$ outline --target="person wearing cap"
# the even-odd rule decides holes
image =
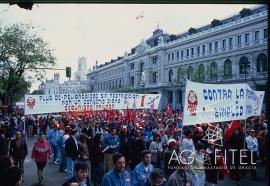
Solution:
[[[256,132],[255,129],[252,128],[250,131],[250,135],[245,138],[245,140],[247,147],[247,158],[248,166],[252,168],[250,170],[252,178],[255,179],[257,178],[256,171],[257,158],[259,154],[258,147],[258,141],[256,137],[255,136]]]
[[[154,167],[151,163],[151,159],[152,155],[151,156],[151,151],[147,150],[143,150],[141,153],[141,156],[142,162],[140,163],[134,168],[132,176],[133,181],[133,185],[136,186],[144,186],[147,181],[147,180],[154,169]]]
[[[191,137],[192,137],[192,133],[190,129],[188,129],[184,131],[184,134],[185,136],[182,141],[182,151],[186,151],[182,153],[182,156],[187,159],[189,158],[192,153],[195,153],[195,147],[193,141]]]
[[[74,166],[75,164],[78,160],[79,156],[79,152],[78,143],[76,138],[77,134],[77,131],[74,127],[70,132],[70,137],[66,140],[65,145],[65,150],[67,165],[67,178],[69,179],[73,177],[74,171]]]
[[[175,170],[176,170],[178,165],[178,161],[175,160],[171,161],[170,160],[173,154],[177,154],[179,153],[177,147],[177,145],[180,143],[174,139],[169,139],[167,143],[167,148],[164,153],[163,158],[163,163],[164,177],[167,181],[169,177]]]
[[[55,128],[50,129],[47,134],[46,138],[49,142],[52,148],[53,152],[53,160],[54,164],[58,164],[59,158],[58,160],[59,153],[59,149],[58,142],[60,138],[63,134],[64,132],[61,130],[60,132],[60,128],[59,124],[55,124],[54,127]]]

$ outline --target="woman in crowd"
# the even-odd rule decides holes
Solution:
[[[161,162],[163,150],[162,145],[159,134],[155,133],[153,137],[153,141],[151,142],[149,150],[151,151],[152,155],[152,164],[157,168],[161,168]]]
[[[52,154],[52,150],[50,145],[48,141],[46,141],[45,136],[43,133],[41,133],[39,138],[34,144],[32,151],[32,158],[36,163],[38,169],[37,171],[39,182],[40,183],[41,183],[43,179],[43,175],[42,175],[44,167],[45,167],[47,162],[48,158],[51,158]]]
[[[79,137],[79,139],[78,146],[80,155],[79,158],[80,161],[85,161],[89,159],[88,147],[87,142],[87,137],[85,133],[81,133]]]
[[[96,134],[93,140],[93,144],[91,146],[91,155],[90,159],[91,163],[91,182],[96,186],[100,185],[102,179],[104,174],[104,166],[103,159],[104,159],[102,150],[102,146],[101,144],[103,140],[103,138],[101,134]]]

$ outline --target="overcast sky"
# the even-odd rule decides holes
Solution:
[[[138,4],[130,5],[92,4],[42,4],[34,5],[31,11],[19,8],[15,5],[0,4],[0,24],[3,25],[22,22],[23,23],[31,23],[38,31],[45,41],[49,42],[51,48],[55,50],[56,62],[56,68],[64,68],[67,66],[72,66],[72,75],[77,69],[77,63],[80,56],[85,56],[88,62],[87,67],[88,69],[94,65],[96,60],[101,64],[124,55],[125,51],[130,52],[131,48],[139,44],[142,39],[146,39],[151,36],[153,31],[157,28],[159,22],[159,27],[169,34],[178,34],[187,31],[190,27],[194,28],[208,24],[214,19],[221,19],[236,14],[243,8],[255,7],[255,5],[244,4],[240,5],[231,4],[223,5],[198,5],[192,4],[186,5],[182,4],[154,5],[148,5]],[[53,75],[53,71],[47,71],[47,78],[51,79]],[[64,71],[60,73],[62,83],[66,79]],[[34,83],[31,90],[37,89],[39,83]],[[135,18],[143,12],[143,18],[137,19]]]

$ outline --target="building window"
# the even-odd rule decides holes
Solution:
[[[203,81],[205,77],[204,74],[204,65],[202,64],[200,64],[198,68],[198,76],[200,81]]]
[[[200,46],[197,46],[197,53],[199,56],[200,52]]]
[[[259,41],[259,31],[255,31],[255,41]]]
[[[210,77],[213,78],[217,78],[217,63],[216,62],[212,62],[211,64],[210,71]]]
[[[225,49],[226,47],[226,40],[225,38],[222,42],[222,48]]]
[[[232,43],[233,39],[234,38],[229,38],[229,48],[232,49],[233,45]]]
[[[170,59],[171,55],[169,53],[168,55],[168,61],[170,61]]]
[[[153,72],[152,76],[153,74],[153,81],[152,81],[154,84],[157,83],[157,72]]]
[[[186,52],[188,58],[189,54],[189,49],[186,50],[187,54]]]
[[[209,52],[212,52],[212,43],[209,43]]]
[[[181,90],[177,90],[177,103],[182,103],[182,91]]]
[[[174,60],[174,53],[171,54],[172,60],[173,62]]]
[[[188,80],[192,80],[191,79],[193,73],[193,69],[192,66],[189,66],[188,71],[187,77],[188,75],[187,79],[188,77]]]
[[[264,39],[268,37],[268,29],[264,29]]]
[[[171,104],[173,103],[173,92],[171,91],[166,92],[169,94],[167,94],[168,96],[168,103]]]
[[[152,64],[154,64],[154,66],[157,62],[158,57],[156,56],[152,58]]]
[[[228,77],[226,78],[231,77],[232,77],[232,64],[231,60],[227,59],[224,63],[224,77]]]
[[[267,56],[264,54],[262,53],[258,55],[257,60],[257,72],[267,72]]]
[[[133,75],[130,79],[131,86],[134,86],[134,78]]]
[[[215,52],[218,52],[218,41],[216,41],[215,44]]]
[[[184,71],[180,66],[178,69],[178,73],[177,77],[178,81],[180,81],[184,79]]]
[[[203,45],[202,48],[202,52],[205,53],[205,45]]]
[[[191,54],[193,57],[194,53],[194,48],[191,48]]]
[[[176,57],[178,61],[179,59],[179,50],[176,54]]]
[[[250,62],[249,62],[247,57],[242,57],[239,62],[239,74],[245,74],[249,71],[250,67]]]
[[[241,43],[242,45],[241,36],[240,34],[237,38],[238,38],[238,41],[237,42],[240,47]]]
[[[134,63],[131,64],[131,69],[134,69]]]
[[[245,34],[245,43],[248,43],[249,41],[249,33]]]
[[[169,70],[169,82],[172,82],[173,78],[173,70],[171,70],[173,69]]]
[[[182,50],[181,53],[181,58],[183,58],[184,54]]]

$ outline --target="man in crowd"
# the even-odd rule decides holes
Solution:
[[[77,130],[74,128],[73,128],[70,133],[70,137],[66,140],[65,145],[65,149],[67,165],[67,178],[70,179],[73,177],[74,168],[75,164],[78,160],[79,156],[79,152],[78,143],[76,138]]]
[[[113,165],[113,154],[118,153],[119,151],[120,142],[119,138],[116,134],[117,132],[116,128],[112,128],[109,135],[104,138],[104,152],[105,150],[104,155],[104,159],[105,173],[112,169]]]
[[[101,186],[131,186],[133,185],[130,173],[129,172],[125,170],[126,163],[125,158],[122,154],[121,154],[118,153],[113,156],[114,169],[109,172],[104,176],[102,181]]]
[[[132,174],[133,181],[133,185],[136,186],[144,186],[150,176],[150,175],[154,169],[153,165],[151,163],[151,151],[147,150],[143,150],[145,151],[142,151],[141,156],[142,162],[136,166],[134,170],[133,171],[133,176]]]

